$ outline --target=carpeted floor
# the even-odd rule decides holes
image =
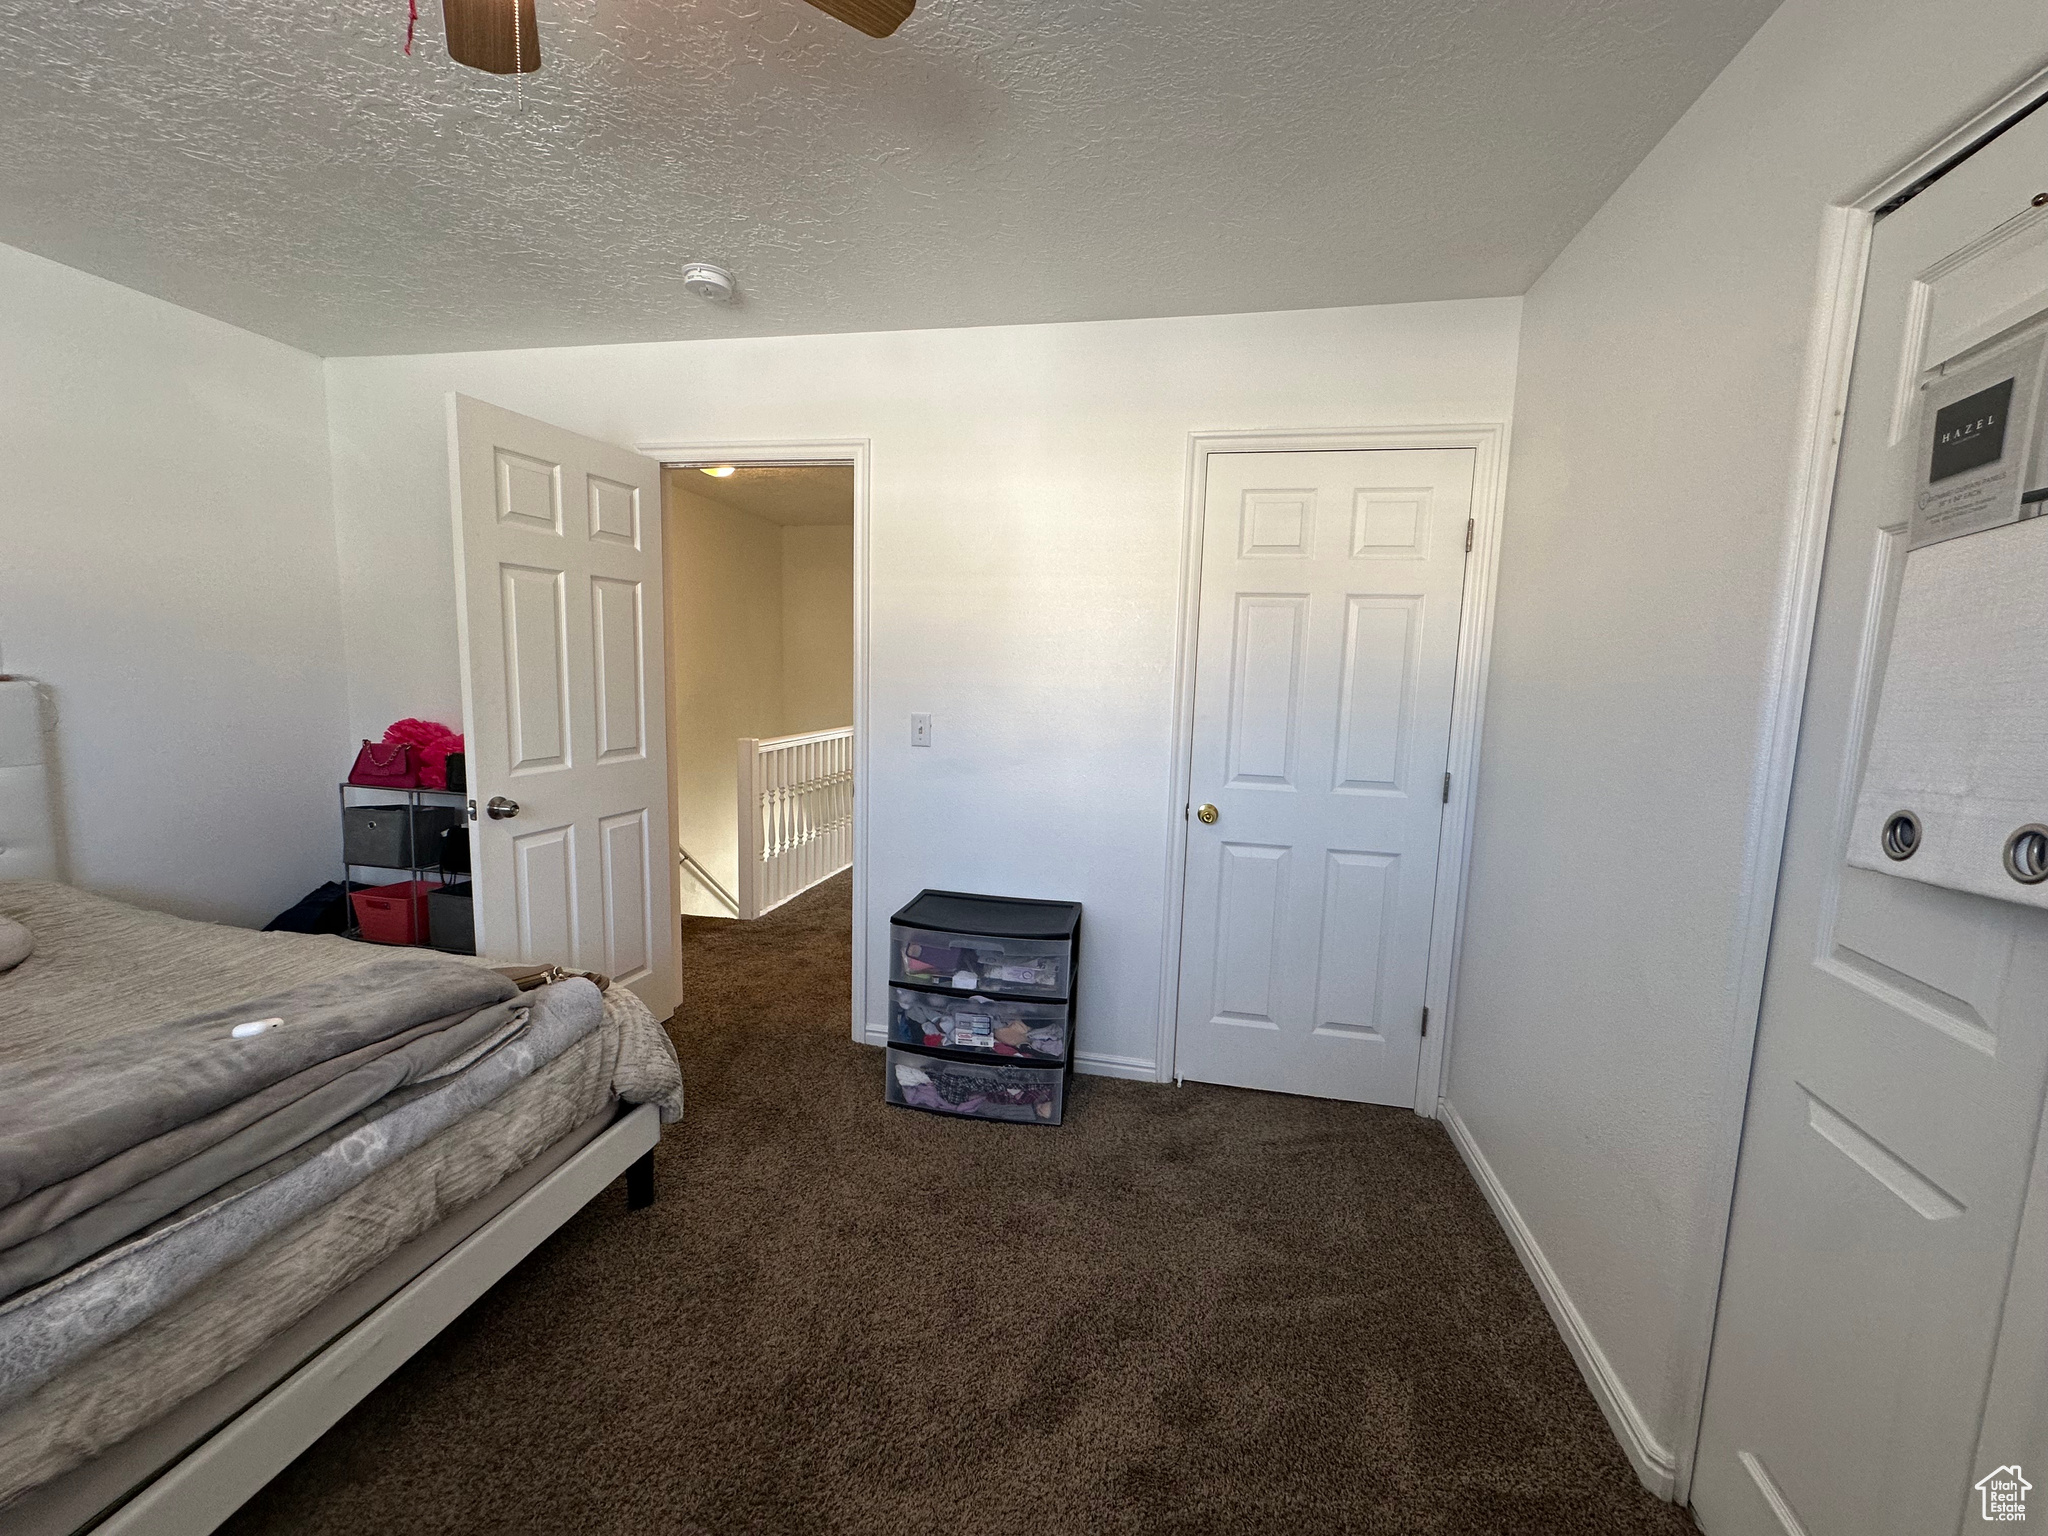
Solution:
[[[1243,1533],[1686,1533],[1691,1521],[1642,1491],[1506,1242],[1442,1130],[1408,1112],[1226,1090],[1079,1078],[1061,1129],[964,1123],[883,1106],[881,1055],[847,1039],[848,881],[844,876],[755,925],[686,919],[686,1005],[673,1027],[689,1084],[689,1114],[660,1147],[657,1206],[628,1214],[620,1187],[590,1206],[255,1499],[227,1529],[235,1533],[830,1534],[834,1536],[1239,1536]]]

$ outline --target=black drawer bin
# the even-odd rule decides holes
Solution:
[[[429,942],[436,949],[461,954],[475,954],[473,888],[469,882],[447,884],[428,893]]]
[[[439,869],[443,859],[444,837],[466,836],[465,811],[459,807],[396,805],[348,806],[343,809],[344,861],[350,865],[395,869]]]

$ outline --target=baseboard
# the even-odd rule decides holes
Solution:
[[[1501,1224],[1612,1429],[1645,1487],[1659,1498],[1670,1502],[1675,1493],[1676,1459],[1653,1435],[1578,1311],[1455,1107],[1446,1100],[1441,1105],[1440,1119]]]
[[[1075,1069],[1080,1073],[1152,1082],[1158,1082],[1156,1062],[1147,1059],[1080,1052],[1075,1055]]]
[[[1156,1063],[1148,1059],[1081,1052],[1075,1056],[1075,1071],[1084,1074],[1115,1077],[1148,1082],[1158,1082]],[[873,1047],[887,1044],[887,1026],[870,1024],[863,1029],[863,1041]]]

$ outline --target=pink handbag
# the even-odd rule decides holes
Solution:
[[[414,789],[419,786],[419,774],[414,759],[414,749],[411,743],[397,742],[373,743],[365,738],[348,776],[348,782],[355,786]]]

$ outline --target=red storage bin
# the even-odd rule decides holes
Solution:
[[[351,892],[351,899],[362,936],[373,942],[397,945],[412,945],[426,942],[429,931],[428,896],[440,886],[434,882],[412,880]]]

